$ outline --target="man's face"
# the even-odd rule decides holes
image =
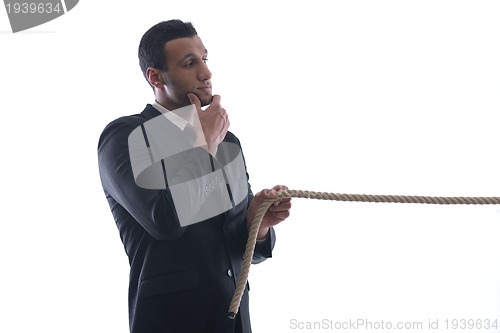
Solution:
[[[202,106],[210,104],[212,98],[211,73],[208,68],[206,63],[207,59],[207,51],[201,40],[197,35],[192,37],[180,38],[169,41],[164,46],[167,62],[166,62],[168,70],[163,74],[169,108],[174,109],[189,105],[191,101],[186,97],[187,93],[193,93],[200,99]]]

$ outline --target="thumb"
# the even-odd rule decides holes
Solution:
[[[260,200],[271,199],[275,197],[277,193],[276,194],[276,190],[272,189],[265,189],[257,193],[260,195],[258,195]]]
[[[199,110],[201,109],[201,103],[198,97],[193,93],[188,93],[187,96],[190,101],[194,106],[195,104],[196,109]]]

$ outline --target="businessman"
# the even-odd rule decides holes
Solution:
[[[237,317],[233,321],[226,316],[240,274],[249,225],[262,201],[274,197],[276,191],[287,188],[281,185],[252,194],[240,143],[237,137],[228,130],[230,124],[227,111],[222,107],[220,96],[212,94],[211,73],[207,66],[207,50],[192,24],[178,20],[159,22],[144,34],[139,45],[139,61],[142,72],[154,92],[154,99],[141,113],[116,119],[105,127],[98,142],[98,163],[103,188],[130,263],[129,290],[129,321],[131,333],[200,332],[230,332],[251,333],[249,310],[249,285],[245,290]],[[290,214],[291,198],[276,200],[267,211],[260,226],[253,262],[258,263],[271,256],[275,241],[274,226],[286,219]]]

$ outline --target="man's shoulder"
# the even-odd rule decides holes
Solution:
[[[140,114],[134,114],[130,115],[122,116],[113,120],[105,126],[104,131],[105,131],[110,128],[120,126],[138,126],[144,123],[147,119],[144,117],[139,113]]]
[[[153,117],[153,113],[156,112],[158,116],[160,113],[153,108],[151,104],[147,104],[143,111],[139,113],[122,116],[117,118],[113,120],[105,126],[105,129],[111,126],[122,125],[129,125],[127,124],[135,125],[139,125],[145,122]]]
[[[106,139],[122,137],[128,137],[132,131],[149,120],[153,115],[155,109],[149,103],[141,113],[133,114],[128,115],[117,118],[108,123],[104,128],[100,136],[99,141],[99,146]]]
[[[236,143],[236,144],[240,145],[240,141],[239,140],[233,132],[228,131],[225,136],[224,141],[227,142]]]
[[[104,127],[103,134],[111,130],[115,130],[118,128],[125,129],[129,128],[133,129],[148,121],[156,116],[161,115],[151,104],[147,104],[143,111],[140,113],[127,115],[119,117],[115,119],[110,122]]]

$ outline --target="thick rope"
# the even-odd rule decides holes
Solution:
[[[500,204],[500,197],[442,197],[420,196],[371,195],[345,194],[296,190],[282,190],[277,192],[275,198],[263,201],[256,214],[249,230],[249,236],[244,255],[241,274],[238,281],[229,309],[228,318],[234,319],[238,311],[243,293],[246,285],[255,247],[257,236],[263,217],[272,203],[279,199],[286,198],[306,198],[323,200],[344,201],[370,202],[385,203],[406,203],[429,204],[454,205],[496,205]]]

